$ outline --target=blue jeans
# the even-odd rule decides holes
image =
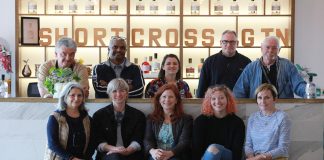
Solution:
[[[231,150],[228,149],[221,145],[217,144],[211,144],[207,149],[204,154],[202,158],[202,160],[232,160],[232,154]],[[209,148],[211,150],[215,150],[216,152],[214,153],[210,151],[209,152]]]

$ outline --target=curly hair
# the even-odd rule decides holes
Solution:
[[[180,117],[184,115],[183,105],[179,91],[175,85],[171,84],[166,84],[159,88],[154,97],[153,100],[154,109],[152,113],[148,116],[152,121],[157,122],[163,122],[164,120],[164,112],[162,107],[159,101],[162,94],[167,90],[171,90],[175,95],[177,102],[175,105],[174,109],[174,113],[171,116],[171,121],[172,123],[177,121]]]
[[[217,85],[209,87],[207,91],[206,92],[205,97],[203,101],[201,111],[203,115],[210,116],[214,115],[214,111],[211,104],[211,99],[213,95],[216,91],[220,91],[224,93],[226,97],[227,100],[226,113],[229,114],[235,113],[237,111],[236,107],[236,103],[233,95],[230,89],[224,85]]]

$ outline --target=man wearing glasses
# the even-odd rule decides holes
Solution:
[[[141,71],[139,67],[128,60],[125,56],[127,49],[126,41],[125,38],[118,36],[113,36],[110,41],[108,48],[108,60],[95,66],[93,70],[92,82],[95,92],[95,98],[108,98],[107,92],[107,86],[110,81],[115,78],[122,78],[128,83],[129,87],[129,98],[141,98],[143,94],[144,85],[145,85],[144,79]]]
[[[220,43],[222,50],[218,53],[208,57],[204,63],[201,71],[200,76],[197,93],[196,98],[203,98],[206,91],[208,87],[218,84],[224,84],[232,90],[236,82],[246,65],[252,61],[242,54],[238,53],[236,49],[238,45],[237,35],[235,31],[227,30],[222,33],[222,37]]]
[[[298,72],[295,66],[288,59],[282,58],[278,56],[281,47],[278,38],[274,36],[269,36],[264,39],[261,45],[262,57],[246,66],[246,67],[239,78],[233,90],[236,98],[255,98],[255,89],[260,85],[264,83],[268,83],[274,85],[278,92],[278,98],[294,98],[294,93],[300,97],[304,97],[305,93],[305,89],[306,83]]]

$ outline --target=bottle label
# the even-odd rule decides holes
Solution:
[[[252,12],[250,11],[255,12],[257,11],[257,5],[250,5],[248,8],[249,11]]]
[[[142,65],[141,68],[144,73],[145,71],[145,73],[150,71],[151,70],[151,66],[149,65]]]
[[[223,11],[223,6],[221,5],[215,5],[214,7],[214,11]]]
[[[136,5],[136,10],[139,11],[144,11],[145,10],[145,6],[143,5]]]
[[[316,96],[316,88],[315,84],[311,83],[312,84],[307,84],[306,87],[306,95],[307,97],[305,98],[315,98]]]
[[[94,9],[94,5],[86,5],[85,8],[85,10],[89,10],[93,11]]]
[[[166,9],[168,11],[175,11],[175,6],[173,5],[168,5]]]
[[[55,10],[63,10],[63,5],[61,4],[56,4],[55,6]]]
[[[118,11],[118,5],[110,5],[110,8],[108,8],[112,11]]]
[[[28,9],[31,10],[37,10],[37,4],[35,3],[29,3],[28,5]]]
[[[239,6],[237,5],[231,5],[230,8],[231,11],[239,11]]]
[[[200,6],[198,5],[192,5],[191,8],[192,11],[200,11]]]
[[[273,11],[276,10],[280,10],[280,5],[272,5],[272,9]]]
[[[160,63],[156,62],[153,62],[152,65],[152,71],[159,71],[160,69]]]
[[[69,10],[74,11],[78,10],[77,9],[77,5],[76,4],[73,4],[69,5]]]
[[[186,73],[194,73],[195,71],[194,67],[190,67],[186,68]]]
[[[156,5],[151,5],[150,8],[151,11],[158,11],[158,6]]]

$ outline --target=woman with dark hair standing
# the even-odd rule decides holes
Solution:
[[[152,80],[147,86],[145,92],[145,98],[152,98],[159,88],[165,84],[175,84],[178,89],[182,98],[192,98],[192,94],[190,93],[190,89],[188,84],[180,78],[181,78],[181,70],[180,61],[178,57],[176,55],[172,54],[167,54],[163,59],[161,66],[161,68],[157,79]]]
[[[83,87],[77,83],[71,82],[66,84],[60,94],[58,101],[58,110],[53,113],[49,118],[47,125],[47,130],[48,148],[45,155],[45,160],[56,160],[67,159],[69,160],[92,159],[91,157],[94,151],[93,141],[91,137],[93,137],[91,129],[91,120],[85,107],[85,99],[86,97],[83,90]]]
[[[243,145],[245,136],[245,128],[244,123],[242,119],[235,115],[236,109],[236,105],[235,100],[229,88],[224,85],[217,85],[209,88],[206,93],[203,102],[201,110],[202,110],[202,114],[196,118],[194,122],[193,139],[193,150],[194,156],[193,160],[241,160],[242,156]]]
[[[170,84],[166,84],[160,88],[155,95],[153,100],[154,110],[147,118],[147,123],[144,141],[145,151],[149,156],[149,159],[160,160],[166,160],[170,159],[175,160],[185,160],[190,159],[189,156],[191,140],[192,124],[193,120],[191,116],[185,114],[183,110],[183,106],[180,95],[178,89],[175,85]]]

